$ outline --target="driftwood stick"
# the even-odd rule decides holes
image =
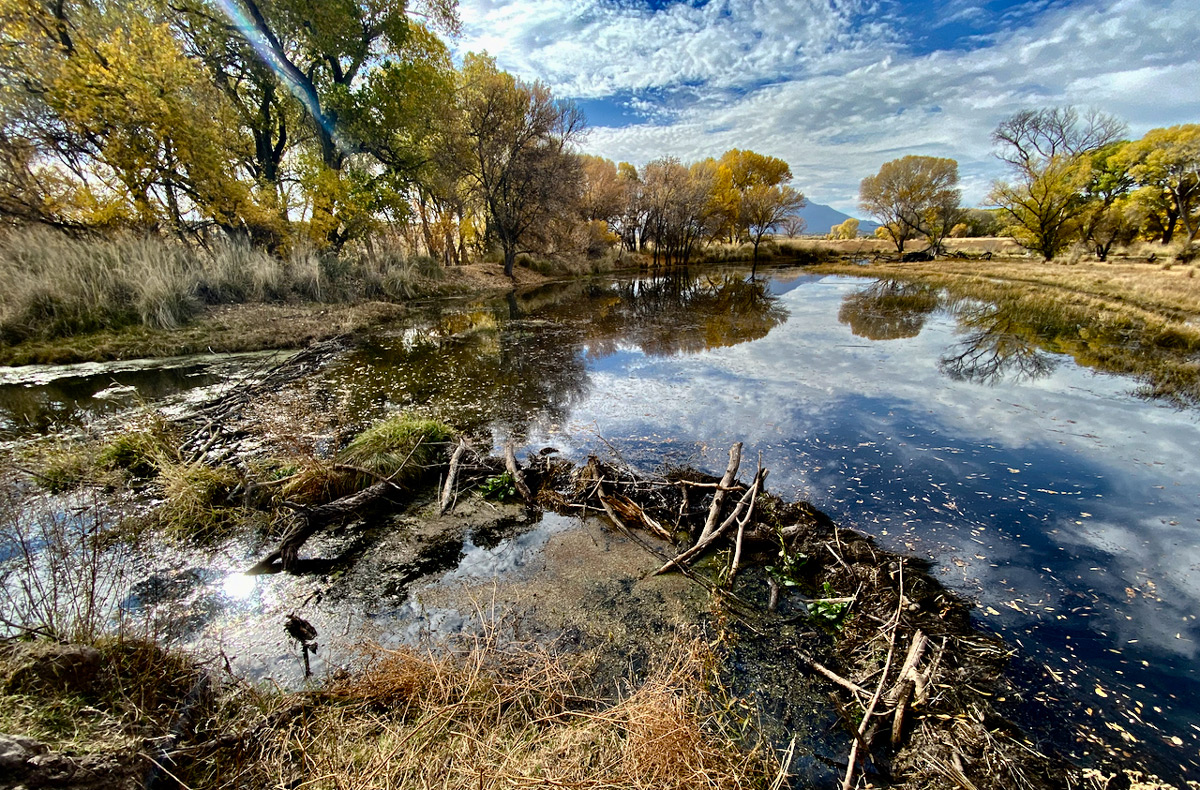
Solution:
[[[863,716],[856,738],[852,744],[847,766],[847,772],[842,785],[842,790],[851,790],[853,782],[857,760],[859,745],[871,724],[871,719],[883,693],[895,652],[896,630],[899,624],[904,605],[903,588],[903,564],[901,561],[899,587],[901,591],[896,611],[891,621],[886,627],[890,629],[889,648],[877,687]],[[870,737],[865,740],[869,746]]]
[[[675,567],[680,567],[701,554],[731,526],[735,523],[764,480],[767,473],[764,469],[760,474],[756,475],[754,483],[743,495],[733,512],[706,538],[702,538],[691,548],[683,552],[665,564],[655,572],[655,576],[664,573]]]
[[[794,652],[801,661],[814,671],[842,687],[865,698],[871,694],[868,690],[829,669],[804,652],[798,650]]]
[[[905,714],[910,700],[921,677],[916,669],[925,651],[928,640],[919,628],[914,634],[898,678],[898,683],[888,695],[887,700],[894,708],[891,738],[892,745],[898,745],[901,739]]]
[[[893,629],[889,649],[877,688],[869,703],[855,737],[848,760],[847,772],[842,785],[842,790],[850,790],[852,786],[860,743],[867,743],[864,739],[866,731],[870,725],[872,716],[881,697],[894,654],[895,640],[895,630]]]
[[[733,484],[740,464],[742,443],[738,442],[730,448],[727,468],[714,495],[704,527],[697,541],[697,545],[707,540],[717,527],[726,492]]]
[[[940,665],[946,644],[946,636],[941,643],[936,649],[933,658],[924,672],[917,674],[915,684],[914,696],[915,704],[923,704],[928,700],[929,686]]]
[[[467,445],[464,439],[460,438],[459,442],[450,459],[449,468],[444,486],[441,493],[439,508],[439,515],[444,514],[449,507],[456,482],[461,460],[467,449]]]
[[[607,495],[602,488],[598,491],[598,496],[604,509],[611,517],[615,511],[622,517],[622,523],[626,520],[637,522],[654,534],[665,540],[671,540],[671,533],[656,520],[646,513],[644,509],[632,500],[624,496]]]
[[[763,477],[762,460],[760,451],[754,483],[751,488],[751,497],[744,516],[738,520],[738,528],[735,543],[735,548],[728,580],[731,587],[738,570],[742,551],[743,539],[746,527],[752,517],[758,488]]]
[[[514,442],[510,439],[505,445],[505,460],[506,468],[512,478],[517,491],[527,503],[532,504],[533,500],[533,496],[529,488],[524,479],[516,459]]]

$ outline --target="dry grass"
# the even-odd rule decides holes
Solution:
[[[156,237],[118,237],[107,240],[77,240],[42,228],[0,235],[0,281],[6,284],[0,295],[0,347],[135,327],[151,330],[177,330],[205,313],[205,306],[288,301],[359,302],[375,299],[404,300],[415,296],[462,291],[462,285],[452,281],[433,260],[403,253],[398,247],[376,245],[373,251],[351,248],[335,259],[301,247],[282,258],[238,242],[218,241],[201,248]]]
[[[1166,269],[1144,263],[1123,262],[1105,263],[1083,260],[1075,264],[1036,261],[1031,259],[979,261],[940,259],[935,261],[906,263],[882,261],[863,267],[842,262],[822,265],[822,271],[919,280],[943,287],[969,287],[977,291],[985,288],[999,296],[1011,295],[1018,288],[1030,291],[1031,295],[1146,320],[1157,318],[1184,319],[1200,316],[1200,282],[1186,275],[1191,267],[1179,266]]]
[[[713,658],[700,641],[681,641],[659,669],[616,702],[579,698],[575,687],[587,676],[586,658],[560,656],[533,645],[502,646],[484,639],[460,651],[423,653],[410,649],[375,652],[361,670],[328,686],[319,703],[261,739],[197,762],[188,781],[192,787],[294,786],[298,781],[311,788],[461,788],[465,790],[530,787],[599,788],[724,788],[765,786],[778,767],[767,749],[748,750],[715,712],[711,687]]]

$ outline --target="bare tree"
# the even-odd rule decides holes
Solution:
[[[1112,116],[1094,111],[1081,116],[1073,107],[1021,111],[1001,123],[993,134],[993,141],[998,145],[997,157],[1011,165],[1015,175],[1014,182],[997,181],[988,198],[1006,214],[1018,242],[1050,260],[1080,235],[1089,203],[1084,191],[1090,178],[1090,154],[1120,139],[1126,131],[1125,124]]]
[[[795,238],[803,233],[807,228],[807,222],[801,217],[797,215],[792,215],[784,218],[781,224],[785,234],[790,238]]]

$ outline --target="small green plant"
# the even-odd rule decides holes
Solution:
[[[835,629],[840,629],[843,624],[844,619],[849,607],[849,602],[845,601],[823,600],[814,600],[808,606],[810,618],[818,624]],[[836,598],[836,593],[829,582],[825,581],[822,587],[822,592],[826,598]]]
[[[806,554],[798,552],[794,554],[790,554],[785,547],[779,551],[780,563],[765,567],[766,572],[782,587],[795,587],[801,584],[801,574],[809,558]]]
[[[513,479],[507,471],[499,475],[489,478],[480,486],[480,490],[485,498],[492,499],[502,502],[517,498],[517,493]]]

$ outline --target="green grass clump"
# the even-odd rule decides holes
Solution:
[[[28,461],[32,469],[35,482],[50,493],[63,493],[77,488],[94,477],[96,461],[94,448],[82,442],[56,438],[41,446],[35,448],[28,454]]]
[[[441,462],[446,444],[452,438],[453,430],[446,424],[433,420],[416,418],[406,415],[400,415],[377,424],[359,434],[339,455],[340,463],[366,471],[371,477],[386,478],[402,486],[419,480],[429,470]],[[363,481],[369,484],[376,480]]]
[[[179,537],[207,541],[219,537],[241,521],[241,509],[230,505],[231,494],[240,482],[237,472],[229,467],[213,467],[198,463],[194,464],[167,464],[160,470],[159,479],[165,498],[158,515],[167,530]]]
[[[96,465],[108,470],[116,469],[125,470],[132,478],[145,479],[153,477],[162,465],[166,449],[165,438],[154,429],[134,429],[117,435],[101,448],[96,457]]]

